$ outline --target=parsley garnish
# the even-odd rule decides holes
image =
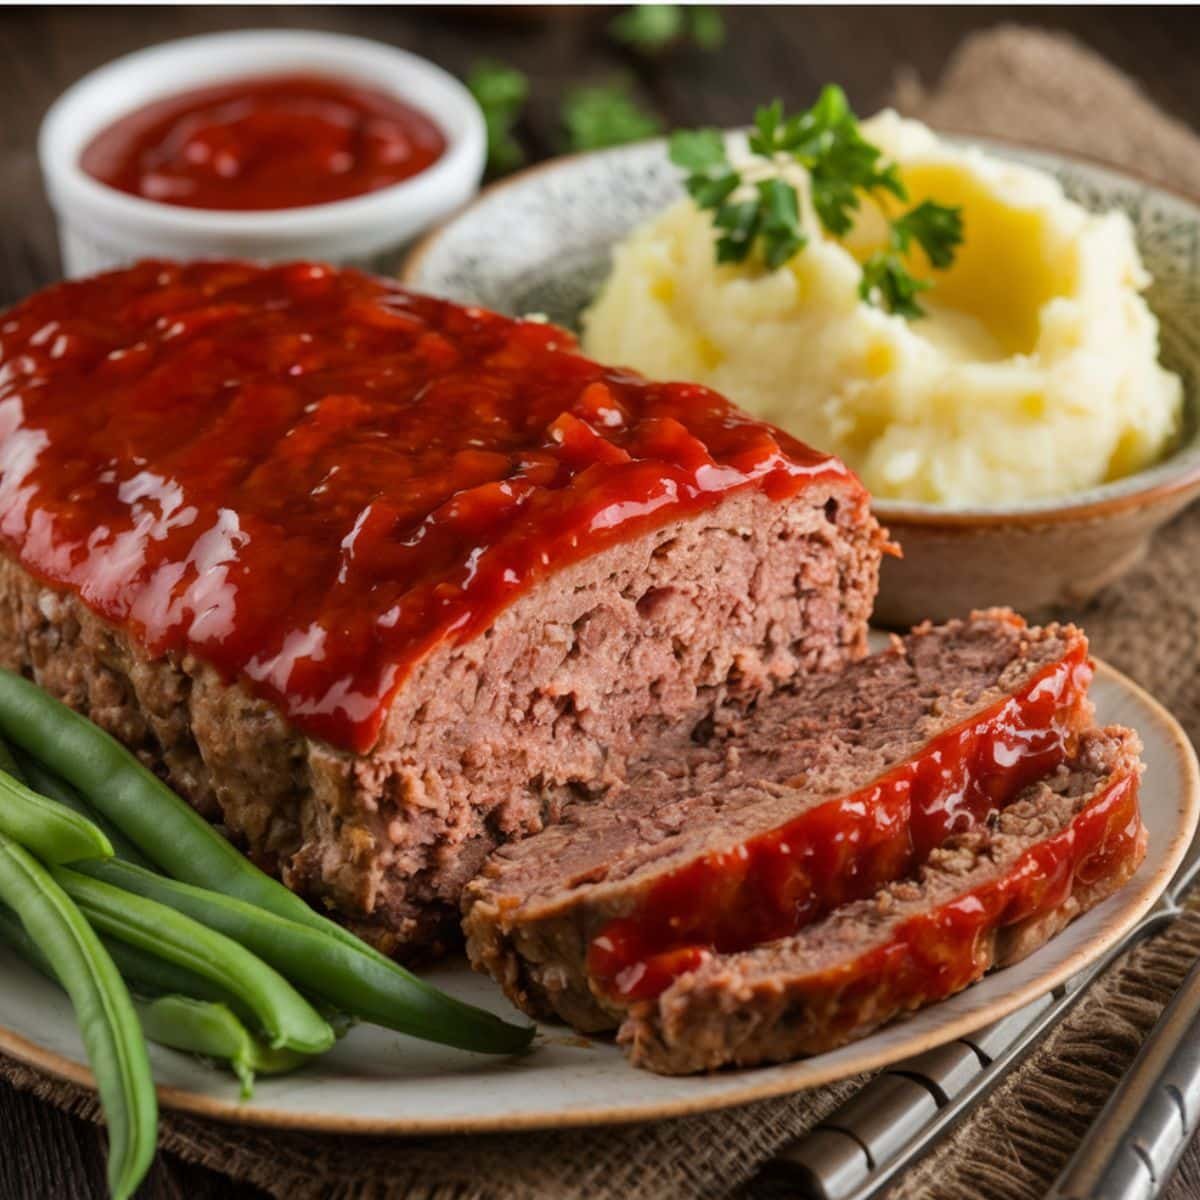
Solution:
[[[657,118],[641,109],[631,94],[627,81],[619,78],[606,83],[578,86],[569,91],[562,101],[561,116],[569,150],[583,151],[618,145],[654,136],[661,131]],[[513,170],[525,160],[525,152],[514,134],[529,95],[529,79],[521,71],[498,62],[486,60],[475,64],[467,79],[467,85],[483,113],[487,136],[487,164],[489,173],[495,175]]]
[[[613,38],[641,54],[656,54],[676,44],[689,41],[701,50],[712,51],[724,42],[725,30],[723,18],[717,9],[705,5],[641,4],[620,13],[609,25],[609,32]]]
[[[520,71],[496,62],[484,60],[476,64],[467,79],[467,85],[483,113],[487,138],[487,164],[489,172],[497,174],[512,170],[524,161],[524,152],[513,132],[528,97],[529,85],[527,77]]]
[[[570,90],[563,101],[562,116],[568,148],[574,151],[584,151],[619,145],[651,137],[661,131],[657,118],[641,109],[631,95],[627,84],[621,79],[604,84],[583,85]]]
[[[862,136],[857,119],[840,87],[827,85],[812,108],[787,118],[779,101],[757,110],[749,143],[751,154],[776,168],[794,162],[808,172],[810,204],[821,225],[836,238],[849,233],[864,196],[880,202],[885,195],[907,204],[908,196],[895,163],[885,161],[881,151]],[[807,238],[801,223],[801,207],[798,189],[777,173],[750,183],[729,161],[723,136],[715,129],[675,132],[670,141],[670,159],[686,171],[685,187],[698,207],[713,212],[717,262],[743,262],[756,247],[769,269],[777,269],[806,246]],[[915,297],[931,284],[912,276],[905,261],[914,242],[922,248],[934,269],[946,269],[963,239],[961,209],[927,200],[888,220],[888,246],[864,262],[860,292],[864,299],[910,319],[924,314]]]
[[[922,248],[933,267],[944,270],[953,261],[955,250],[962,240],[962,221],[959,209],[938,205],[928,199],[889,223],[889,249],[874,253],[863,265],[860,295],[869,301],[878,294],[889,311],[911,318],[923,315],[923,311],[916,301],[916,294],[932,286],[928,282],[909,275],[903,261],[914,241]]]

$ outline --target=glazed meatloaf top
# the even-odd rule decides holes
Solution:
[[[493,847],[552,823],[571,788],[602,790],[652,747],[682,740],[718,706],[745,705],[797,674],[832,671],[862,656],[884,538],[853,475],[697,386],[652,383],[583,359],[565,332],[407,293],[389,282],[326,267],[150,263],[47,290],[0,316],[0,665],[20,671],[122,740],[268,870],[390,952],[426,952],[457,936],[460,891]]]
[[[535,1014],[554,1012],[583,1029],[611,1028],[630,1002],[653,994],[697,962],[710,946],[729,951],[776,937],[909,871],[952,833],[974,827],[1027,783],[1057,768],[1092,715],[1086,694],[1091,674],[1084,637],[1074,626],[1031,628],[1008,610],[995,610],[937,627],[926,626],[834,676],[808,679],[744,714],[713,722],[702,742],[654,756],[604,798],[569,805],[559,823],[530,839],[499,849],[464,895],[465,926],[472,960],[500,980],[513,1000]]]
[[[0,534],[8,551],[36,577],[75,593],[104,621],[128,629],[153,655],[192,653],[276,706],[295,727],[343,749],[366,752],[377,740],[391,697],[416,663],[442,642],[470,640],[539,579],[615,544],[751,489],[780,502],[819,481],[841,480],[841,500],[869,522],[863,490],[837,460],[811,450],[698,385],[653,383],[583,358],[563,330],[412,294],[385,280],[321,265],[145,264],[42,291],[0,318]]]
[[[780,1060],[829,1049],[860,1036],[897,1015],[959,991],[991,968],[1019,960],[1127,881],[1145,856],[1146,835],[1137,804],[1140,743],[1132,731],[1114,727],[1084,731],[1073,759],[1025,790],[988,825],[947,840],[914,877],[888,884],[871,897],[844,907],[793,936],[735,954],[712,954],[652,1000],[634,1006],[619,1035],[634,1062],[661,1072],[679,1073]]]

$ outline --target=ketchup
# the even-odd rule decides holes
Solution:
[[[790,935],[841,905],[870,896],[885,883],[906,877],[952,834],[977,828],[1034,780],[1052,773],[1071,753],[1078,731],[1090,718],[1087,694],[1093,670],[1082,642],[1042,669],[1017,693],[932,739],[920,752],[861,789],[818,804],[787,823],[724,850],[714,850],[657,881],[627,914],[606,923],[589,944],[588,972],[596,988],[623,1002],[654,998],[681,974],[696,968],[711,951],[727,954]]]
[[[148,263],[44,290],[0,316],[0,542],[31,574],[77,594],[94,613],[127,629],[152,653],[192,653],[274,703],[303,731],[360,753],[374,745],[391,696],[415,664],[438,644],[469,640],[536,581],[579,559],[752,488],[781,500],[822,479],[853,478],[839,461],[810,449],[697,384],[657,384],[584,358],[564,330],[413,294],[388,281],[319,264]]]
[[[396,184],[425,170],[445,153],[446,139],[432,118],[391,95],[351,83],[306,74],[244,79],[189,91],[143,106],[104,129],[85,147],[79,164],[87,174],[118,191],[161,203],[208,210],[253,211],[295,208],[344,200]]]
[[[1089,892],[1094,900],[1108,894],[1132,874],[1144,855],[1146,837],[1140,814],[1137,773],[1122,772],[1097,794],[1064,830],[1030,847],[1000,875],[936,907],[906,919],[883,944],[810,978],[791,995],[794,1004],[805,991],[829,1020],[830,1042],[843,1042],[896,1013],[909,1011],[953,994],[981,977],[991,965],[994,939],[1005,930],[1051,918],[1076,891]],[[836,985],[838,1003],[831,1011],[827,995]]]

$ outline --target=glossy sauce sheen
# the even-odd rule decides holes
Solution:
[[[1083,642],[1037,672],[1023,690],[931,740],[921,751],[861,790],[818,804],[787,824],[726,851],[711,853],[659,880],[630,914],[608,923],[589,945],[588,973],[602,991],[624,1001],[652,998],[710,953],[744,950],[791,934],[844,903],[869,897],[882,885],[906,877],[952,834],[972,830],[1029,784],[1053,771],[1065,760],[1089,711],[1086,701],[1092,670]]]
[[[415,176],[438,160],[446,150],[445,137],[430,116],[384,92],[318,76],[298,75],[239,80],[177,94],[137,110],[104,129],[85,148],[79,164],[88,175],[122,192],[162,203],[209,210],[263,211],[317,205],[360,196]]]
[[[273,702],[301,729],[345,748],[366,752],[376,741],[391,695],[418,661],[436,645],[471,638],[532,584],[565,565],[750,488],[782,501],[819,479],[852,478],[841,463],[736,410],[719,395],[694,384],[654,384],[583,358],[562,329],[436,301],[353,271],[301,264],[267,268],[235,263],[148,264],[49,289],[0,316],[0,540],[28,571],[57,586],[73,589],[96,614],[128,629],[153,653],[190,651]]]
[[[818,1004],[836,987],[838,998],[830,1028],[833,1043],[850,1039],[864,1026],[875,1026],[888,1017],[950,996],[982,977],[991,964],[988,955],[991,933],[1049,916],[1069,899],[1077,885],[1088,886],[1120,877],[1128,864],[1138,862],[1143,838],[1137,774],[1124,774],[1110,782],[1061,832],[1031,846],[1005,873],[935,908],[903,921],[884,944],[811,978],[791,994],[809,993]]]

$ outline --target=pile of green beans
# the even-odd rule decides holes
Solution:
[[[209,999],[195,999],[186,991],[172,991],[153,998],[134,998],[134,1006],[146,1038],[159,1044],[206,1058],[226,1061],[240,1080],[243,1100],[252,1099],[254,1078],[258,1075],[274,1075],[292,1071],[309,1061],[309,1056],[288,1050],[269,1047],[251,1033],[244,1022],[222,1001]],[[56,976],[47,958],[28,935],[15,913],[0,904],[0,942],[8,946],[48,978],[55,980]]]
[[[325,917],[255,866],[113,738],[18,675],[0,669],[0,939],[62,986],[73,1004],[110,1129],[109,1188],[115,1200],[125,1200],[140,1182],[154,1153],[157,1113],[145,1039],[222,1062],[236,1074],[247,1097],[255,1074],[288,1071],[330,1048],[338,1031],[357,1018],[417,1037],[477,1052],[507,1054],[526,1049],[534,1032],[441,993]]]
[[[52,875],[97,930],[201,976],[236,997],[266,1032],[271,1046],[313,1055],[329,1050],[335,1041],[331,1028],[289,982],[241,944],[163,905],[123,892],[107,883],[64,868],[54,868]]]

